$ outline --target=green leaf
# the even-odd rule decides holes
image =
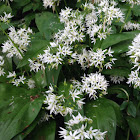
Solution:
[[[12,10],[10,6],[9,6],[4,5],[0,6],[0,15],[4,15],[4,13],[2,12],[11,13],[12,13]]]
[[[0,44],[4,43],[7,39],[7,38],[4,34],[0,32]]]
[[[13,138],[12,140],[23,140],[26,136],[30,134],[35,127],[36,127],[39,122],[41,118],[42,116],[43,118],[44,112],[45,114],[44,110],[41,110],[38,115],[32,123],[25,129],[20,133]]]
[[[140,6],[138,5],[134,5],[134,7],[132,9],[133,14],[138,17],[139,15],[140,17]]]
[[[27,90],[23,88],[19,87],[16,87],[9,84],[0,84],[0,113],[1,111],[0,120],[0,139],[9,140],[19,133],[21,132],[29,126],[34,120],[38,114],[41,108],[43,101],[44,97],[40,95],[39,94],[36,90]]]
[[[24,17],[27,28],[29,26],[32,20],[34,20],[35,16],[34,13],[30,13],[28,14]]]
[[[140,117],[135,118],[129,117],[128,116],[127,121],[132,132],[135,140],[140,140]]]
[[[52,68],[54,69],[50,68],[49,67],[47,64],[45,71],[46,71],[46,73],[47,85],[49,86],[51,84],[55,86],[57,86],[57,83],[60,71],[62,67],[62,65],[58,65],[58,68]]]
[[[36,127],[36,129],[32,132],[33,136],[32,135],[28,137],[30,138],[28,139],[37,140],[55,140],[55,136],[56,126],[56,121],[54,120],[50,120],[46,122],[44,122],[40,125]]]
[[[30,0],[25,0],[23,1],[19,0],[15,0],[13,1],[19,5],[17,6],[24,6],[28,4],[29,2],[30,4]]]
[[[118,85],[113,85],[109,87],[108,88],[108,93],[111,94],[119,94],[117,96],[118,98],[129,99],[130,91],[129,87],[125,85],[120,84]]]
[[[125,41],[121,41],[121,42],[117,44],[112,46],[111,49],[115,52],[113,53],[118,53],[118,54],[126,52],[130,49],[127,48],[132,44],[132,40],[127,40]]]
[[[104,40],[103,41],[101,47],[103,49],[107,49],[105,48],[111,47],[111,46],[121,42],[122,41],[133,39],[139,32],[140,34],[140,31],[133,31],[129,32],[126,32],[114,34],[111,35]]]
[[[106,138],[108,138],[110,140],[115,140],[116,131],[116,127],[117,117],[114,109],[114,105],[113,107],[108,100],[103,98],[104,99],[99,99],[95,101],[93,101],[87,102],[85,106],[84,105],[84,110],[85,116],[92,119],[93,121],[92,125],[93,127],[94,128],[101,129],[101,131],[107,131]]]
[[[123,101],[123,102],[120,107],[120,110],[124,110],[127,106],[128,105],[128,101]]]
[[[19,63],[17,67],[18,68],[22,67],[28,64],[29,63],[28,60],[29,58],[32,59],[38,55],[39,54],[43,52],[43,49],[44,51],[47,47],[48,44],[49,46],[49,42],[45,40],[42,40],[38,39],[40,40],[34,39],[31,41],[31,45],[26,53],[24,57]]]
[[[41,70],[37,72],[34,78],[36,83],[38,87],[45,88],[43,87],[47,86],[46,77],[45,71],[43,70]]]
[[[128,77],[129,73],[130,75],[130,69],[126,68],[121,67],[123,68],[120,67],[116,68],[118,67],[111,69],[104,69],[102,72],[102,74],[108,75],[119,76]]]
[[[35,21],[37,26],[39,30],[46,39],[46,40],[50,40],[52,38],[52,34],[58,32],[59,28],[60,30],[64,28],[63,24],[61,24],[57,16],[57,15],[54,14],[50,12],[44,12],[42,13],[36,14],[35,17]]]
[[[128,105],[127,112],[128,114],[134,117],[136,117],[136,108],[132,101],[130,101]]]
[[[33,5],[34,4],[30,3],[24,7],[22,13],[24,13],[32,9]]]

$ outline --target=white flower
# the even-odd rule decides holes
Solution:
[[[13,85],[18,86],[19,86],[20,82],[19,79],[15,79],[12,81]]]
[[[20,59],[22,59],[22,54],[23,56],[25,51],[26,53],[27,49],[27,45],[28,46],[30,42],[30,37],[28,36],[32,33],[30,28],[27,29],[27,30],[24,28],[22,28],[16,31],[15,28],[16,27],[11,26],[9,29],[10,32],[8,34],[11,39],[9,39],[5,42],[1,44],[3,45],[2,47],[2,51],[3,53],[7,53],[7,57],[11,58],[12,57],[15,55],[16,56]]]
[[[0,56],[0,66],[3,66],[4,64],[4,60],[2,56]]]
[[[61,127],[60,126],[61,131],[58,131],[60,136],[60,138],[62,138],[68,135],[68,131],[65,129]]]
[[[140,30],[140,24],[138,23],[131,23],[130,21],[128,22],[124,25],[124,29],[127,30]]]
[[[27,82],[27,84],[30,90],[31,89],[35,88],[35,81],[33,79],[29,79]]]
[[[95,140],[104,140],[105,135],[107,132],[108,131],[102,132],[98,131],[94,133],[94,136]]]
[[[23,83],[24,85],[24,81],[26,78],[24,76],[24,75],[20,76],[19,77],[19,82]]]
[[[135,88],[139,87],[140,89],[140,81],[139,72],[137,71],[131,71],[131,75],[130,73],[127,83],[128,84],[133,84],[134,85],[134,89]]]
[[[114,83],[116,84],[119,83],[119,84],[126,79],[124,78],[126,77],[118,76],[110,76],[110,80]]]
[[[3,74],[3,77],[5,73],[3,68],[0,67],[0,76],[2,76]]]
[[[47,7],[51,8],[52,6],[53,10],[55,10],[55,4],[56,2],[58,6],[60,1],[61,0],[43,0],[43,5],[46,9]]]
[[[75,98],[81,98],[77,95],[81,95],[81,92],[75,89],[74,91],[70,91],[69,93],[71,96],[73,100],[73,102],[75,102]]]
[[[129,46],[129,52],[128,50],[127,55],[129,55],[132,63],[134,64],[134,68],[137,68],[138,71],[140,69],[140,65],[139,61],[140,57],[140,34],[138,34],[134,39],[132,43],[132,46]]]
[[[81,140],[83,140],[87,138],[88,140],[89,138],[88,133],[86,131],[85,133],[86,125],[82,125],[81,128],[78,129],[78,133],[80,133],[78,135],[80,139]]]
[[[9,75],[7,75],[7,78],[13,78],[11,77],[15,78],[16,76],[16,74],[14,70],[13,72],[9,72]]]
[[[50,85],[49,88],[50,89],[45,92],[47,93],[53,93],[54,89],[52,85]]]
[[[4,22],[6,22],[11,18],[13,17],[10,12],[8,15],[5,11],[4,13],[4,16],[0,16],[0,20]]]
[[[91,128],[88,130],[87,129],[87,133],[90,139],[94,139],[93,138],[95,134],[95,133],[99,131],[98,129],[93,129],[93,127],[89,127]]]
[[[95,99],[98,98],[96,94],[97,94],[97,91],[95,90],[101,90],[102,92],[107,91],[107,88],[108,84],[104,77],[104,76],[101,75],[101,73],[92,73],[90,74],[86,77],[83,78],[82,81],[83,88],[82,89],[83,93],[84,91],[88,94],[90,95],[88,96]],[[85,87],[89,87],[87,88],[85,90]],[[87,86],[84,86],[85,85]]]

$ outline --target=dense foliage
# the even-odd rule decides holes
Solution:
[[[140,76],[139,72],[140,68],[140,0],[55,0],[1,0],[0,5],[0,99],[0,140],[57,140],[61,139],[68,140],[82,140],[86,139],[99,140],[140,140]]]

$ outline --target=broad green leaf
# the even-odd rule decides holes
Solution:
[[[120,107],[120,110],[124,110],[127,106],[128,105],[128,101],[123,101],[123,102]]]
[[[51,84],[55,86],[57,86],[57,83],[60,71],[62,67],[62,65],[59,65],[58,68],[52,68],[54,69],[50,68],[48,67],[50,66],[46,66],[46,70],[45,68],[46,73],[47,85],[49,86]]]
[[[13,1],[19,5],[17,6],[23,6],[27,5],[30,1],[31,0],[25,0],[23,1],[19,0],[15,0]]]
[[[138,5],[134,5],[134,7],[132,9],[133,14],[138,17],[139,15],[140,17],[140,6]]]
[[[132,44],[132,40],[127,40],[125,41],[121,41],[121,42],[117,44],[112,46],[111,49],[115,52],[113,53],[118,53],[118,54],[126,52],[130,49],[127,48]]]
[[[24,13],[32,9],[33,5],[34,4],[30,3],[24,7],[22,13]]]
[[[34,120],[38,114],[41,108],[43,101],[44,97],[35,90],[27,90],[23,88],[14,86],[9,84],[0,84],[0,113],[1,111],[0,120],[0,139],[9,140],[19,133],[23,131],[25,129],[30,126],[30,125]]]
[[[129,87],[125,85],[120,84],[118,85],[113,85],[107,88],[109,89],[107,90],[109,94],[119,94],[117,96],[118,98],[129,99],[129,96],[131,92],[130,91]]]
[[[91,101],[86,103],[84,107],[84,112],[86,117],[91,118],[93,121],[92,125],[94,129],[95,128],[100,129],[102,131],[107,131],[106,138],[108,138],[110,140],[115,140],[117,120],[117,118],[114,107],[115,107],[114,105],[110,104],[110,100],[109,102],[108,100],[103,98],[104,99],[99,99],[95,101]]]
[[[35,16],[35,14],[34,13],[30,13],[28,14],[24,17],[27,28],[29,26],[32,20],[34,20]]]
[[[59,28],[60,30],[63,29],[63,24],[61,24],[57,16],[57,15],[54,14],[50,12],[44,12],[42,13],[36,14],[35,17],[35,21],[37,26],[39,30],[46,39],[46,40],[50,40],[52,38],[52,34],[58,32]]]
[[[140,117],[135,118],[129,117],[128,116],[127,121],[132,132],[135,140],[140,140]]]
[[[33,134],[29,136],[29,139],[36,140],[55,140],[56,122],[55,120],[50,120],[46,122],[44,122],[40,125],[38,125],[32,133]]]
[[[42,118],[45,112],[43,111],[45,110],[41,110],[38,115],[32,123],[25,129],[20,133],[13,138],[12,140],[23,140],[26,136],[27,138],[27,134],[28,136],[32,131],[38,124],[40,122],[41,116]]]
[[[136,108],[132,101],[130,101],[128,105],[127,112],[128,114],[134,117],[136,117]]]
[[[128,76],[130,73],[130,69],[126,68],[122,68],[118,67],[119,68],[115,67],[117,68],[108,69],[104,69],[102,72],[102,74],[109,75],[119,76],[128,77]]]
[[[35,82],[36,80],[37,87],[44,88],[46,85],[47,87],[46,76],[45,71],[43,70],[39,70],[41,71],[37,72],[34,78]]]
[[[11,13],[12,13],[12,10],[10,6],[9,6],[4,5],[0,6],[0,15],[4,15],[4,13],[2,12]]]
[[[130,32],[125,32],[114,34],[111,35],[104,40],[103,41],[101,47],[103,49],[107,49],[105,48],[111,47],[111,46],[121,42],[121,41],[130,40],[134,38],[134,36],[135,38],[137,34],[140,33],[140,31],[132,31]]]
[[[34,39],[31,41],[31,45],[26,53],[24,57],[19,63],[17,67],[18,68],[22,67],[28,64],[29,63],[28,60],[29,58],[32,59],[38,55],[39,54],[43,52],[43,49],[44,51],[47,47],[48,44],[49,46],[49,42],[45,40],[42,40],[38,39],[40,40]]]

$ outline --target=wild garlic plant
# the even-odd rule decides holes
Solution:
[[[1,0],[0,7],[0,42],[1,46],[0,51],[0,109],[2,114],[0,117],[0,139],[38,139],[43,138],[47,139],[80,140],[84,140],[88,139],[95,140],[138,139],[139,135],[140,105],[140,97],[139,93],[140,83],[140,78],[139,74],[140,66],[139,62],[140,54],[140,25],[139,18],[140,0],[75,0],[71,2],[68,0],[30,0],[26,1],[14,0]]]

